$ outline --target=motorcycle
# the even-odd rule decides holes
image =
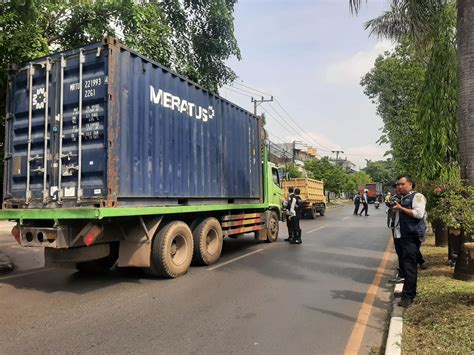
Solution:
[[[377,210],[379,208],[380,204],[380,202],[379,201],[375,201],[374,204],[374,206]]]

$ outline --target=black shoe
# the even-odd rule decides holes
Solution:
[[[413,299],[403,298],[398,302],[398,306],[402,307],[407,308],[411,307],[413,303]]]
[[[294,239],[290,238],[287,238],[283,240],[286,241],[290,242]]]
[[[428,266],[423,263],[424,264],[420,264],[418,265],[419,269],[420,269],[424,270],[428,268]]]
[[[299,240],[298,239],[297,244],[301,245],[299,244],[302,244],[302,242],[303,241]]]
[[[405,280],[405,278],[401,277],[397,277],[399,276],[396,277],[391,279],[387,282],[396,284],[399,283],[403,283]]]
[[[366,214],[365,216],[371,216],[367,214]]]

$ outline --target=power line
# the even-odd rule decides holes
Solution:
[[[329,152],[333,149],[319,142],[312,137],[307,134],[305,130],[289,113],[275,97],[274,100],[280,108],[296,126],[306,137],[306,141],[310,140],[312,145],[320,146],[325,149]],[[270,95],[259,90],[251,88],[252,87],[237,82],[233,82],[245,88],[252,90],[261,94]],[[239,88],[235,88],[246,93],[250,94],[255,95],[255,93],[251,91],[245,89]],[[285,121],[287,120],[280,114],[277,111],[274,107],[269,104],[277,115]]]
[[[268,105],[272,110],[284,123],[272,115],[262,107],[264,112],[284,129],[290,131],[305,142],[310,146],[319,146],[325,149],[318,148],[318,151],[329,153],[333,152],[333,149],[317,141],[312,137],[307,134],[305,129],[298,123],[276,98],[273,98],[275,102],[281,110],[282,110],[295,126],[289,123],[276,109],[274,106],[268,103]],[[242,87],[238,87],[226,85],[222,88],[253,99],[254,96],[258,96],[255,93],[271,96],[271,94],[253,88],[249,86],[236,81],[235,81],[230,85],[236,84]],[[372,154],[367,154],[345,153],[346,156],[378,157],[380,155]],[[272,134],[274,137],[279,139],[283,143],[287,143],[280,138]],[[302,131],[298,133],[298,129]],[[318,154],[316,155],[320,156],[322,155]]]
[[[297,132],[299,131],[293,126],[287,122],[285,120],[281,115],[280,116],[276,110],[272,107],[272,108],[275,112],[283,121],[283,123],[275,117],[270,114],[269,112],[262,108],[268,115],[268,116],[272,118],[284,129],[295,135],[297,139],[303,141],[302,144],[310,147],[314,147],[316,143],[308,141],[305,137],[301,135],[301,132]],[[327,150],[323,148],[318,148],[318,150],[328,152],[331,150]]]
[[[243,87],[251,90],[259,94],[262,94],[268,96],[272,96],[271,94],[255,89],[249,86],[248,86],[236,81],[232,82],[231,85],[236,84]]]
[[[226,86],[223,86],[222,89],[228,90],[250,98],[253,98],[253,96],[246,94],[242,92],[238,91],[234,88]]]
[[[290,119],[290,120],[294,122],[297,126],[298,127],[305,132],[304,128],[301,127],[298,122],[294,119],[293,118],[288,112],[280,103],[275,97],[275,101],[279,107],[283,110]],[[332,149],[318,142],[318,146],[319,145],[326,149],[330,150]]]

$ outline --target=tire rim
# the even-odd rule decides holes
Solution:
[[[174,237],[171,243],[170,252],[171,259],[173,263],[174,264],[178,266],[182,265],[186,260],[188,255],[188,246],[186,238],[183,235],[179,234]]]
[[[218,234],[215,229],[210,229],[207,234],[206,239],[206,248],[207,252],[211,255],[214,255],[218,250],[219,243],[218,240]]]
[[[275,218],[272,218],[270,222],[270,230],[272,238],[274,238],[275,237],[278,230],[278,220],[277,222]]]

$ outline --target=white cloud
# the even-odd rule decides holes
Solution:
[[[323,74],[323,80],[328,84],[345,87],[349,87],[358,86],[362,76],[364,75],[372,68],[376,58],[381,54],[388,50],[392,49],[395,45],[390,41],[386,40],[382,40],[369,50],[367,51],[360,51],[347,58],[328,65]]]

